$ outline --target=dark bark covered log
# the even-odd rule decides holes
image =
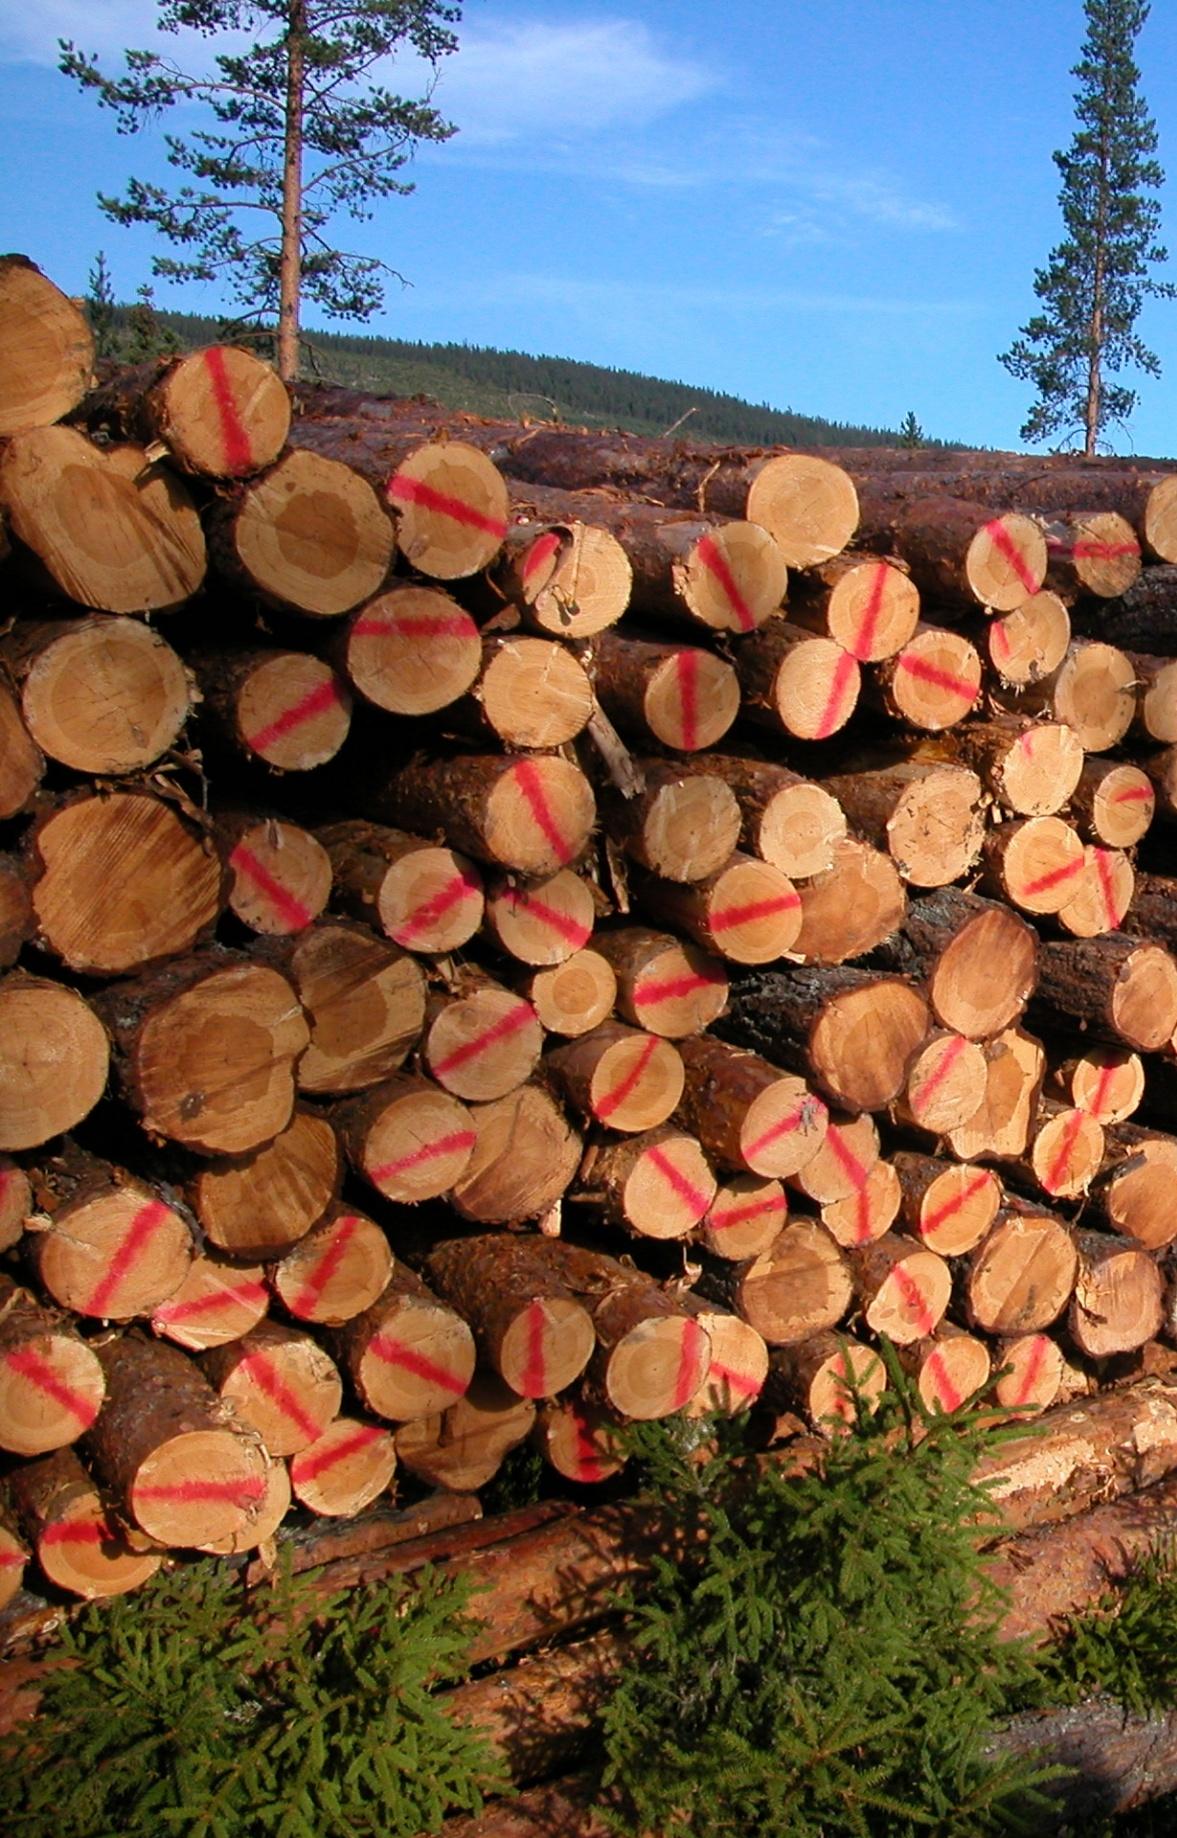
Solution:
[[[363,799],[374,817],[424,835],[441,832],[452,846],[494,865],[540,877],[570,864],[583,852],[595,819],[595,807],[590,784],[578,768],[558,756],[540,755],[519,759],[491,756],[468,756],[412,767],[366,789]]]
[[[909,902],[899,932],[875,951],[876,962],[925,984],[932,1012],[943,1025],[971,1039],[986,1039],[1000,1032],[1021,1016],[1036,982],[1038,945],[1033,929],[1004,906],[946,886]]]
[[[472,1328],[479,1352],[517,1396],[532,1399],[550,1397],[575,1382],[586,1366],[596,1344],[591,1315],[562,1276],[559,1258],[551,1253],[548,1240],[505,1232],[457,1239],[434,1246],[423,1265],[434,1288]]]
[[[1140,650],[1167,656],[1177,655],[1177,567],[1171,561],[1162,565],[1147,567],[1122,594],[1113,599],[1076,605],[1072,615],[1078,629],[1130,650]]]
[[[242,347],[220,344],[121,371],[112,381],[88,394],[72,418],[108,438],[166,447],[169,461],[184,473],[213,478],[238,478],[258,472],[276,461],[286,442],[291,416],[289,393],[273,368]]]
[[[907,563],[923,597],[930,603],[951,606],[978,606],[996,612],[1010,612],[1045,584],[1048,556],[1042,532],[1031,519],[1008,511],[995,515],[983,505],[948,496],[922,497],[868,491],[863,497],[860,536],[865,545],[897,554]]]
[[[1039,979],[1034,1004],[1045,1020],[1063,1016],[1093,1032],[1100,1039],[1145,1051],[1155,1051],[1170,1041],[1177,1026],[1177,965],[1167,948],[1117,933],[1095,938],[1045,943],[1039,954]]]

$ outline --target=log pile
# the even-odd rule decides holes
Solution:
[[[1171,471],[972,455],[793,455],[495,423],[317,389],[290,403],[266,366],[226,346],[116,377],[92,392],[85,324],[51,284],[14,257],[0,264],[0,491],[11,621],[0,643],[0,1251],[0,1449],[5,1450],[0,1593],[15,1594],[23,1571],[84,1598],[133,1588],[170,1550],[265,1551],[289,1511],[343,1518],[377,1501],[393,1480],[467,1494],[530,1436],[560,1477],[584,1487],[617,1472],[616,1423],[760,1399],[767,1422],[835,1432],[853,1380],[870,1392],[880,1334],[898,1344],[930,1406],[952,1409],[997,1373],[1002,1406],[1040,1409],[1144,1363],[1177,1318],[1172,1282],[1177,896],[1164,841],[1177,811],[1177,563]]]

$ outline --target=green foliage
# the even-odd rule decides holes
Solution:
[[[925,440],[922,428],[915,415],[914,411],[909,410],[899,429],[899,445],[909,449],[917,449],[925,446]]]
[[[1090,1609],[1069,1621],[1062,1636],[1048,1657],[1049,1682],[1058,1700],[1075,1703],[1097,1692],[1113,1697],[1128,1713],[1145,1716],[1177,1708],[1177,1551],[1170,1542],[1156,1547],[1132,1567],[1124,1581],[1104,1594]]]
[[[1043,1803],[1036,1790],[1051,1774],[1027,1762],[986,1759],[984,1741],[1012,1701],[1034,1696],[1036,1665],[1023,1647],[997,1644],[1002,1601],[976,1554],[978,1530],[996,1522],[988,1496],[970,1479],[979,1449],[995,1439],[981,1412],[929,1415],[887,1351],[894,1391],[873,1420],[863,1413],[852,1432],[831,1442],[822,1475],[733,1462],[732,1430],[713,1428],[725,1445],[700,1465],[678,1429],[652,1425],[639,1437],[652,1487],[685,1528],[707,1531],[691,1562],[659,1561],[652,1587],[628,1602],[637,1652],[604,1712],[605,1783],[621,1788],[630,1812],[613,1823],[621,1831],[690,1831],[693,1838],[732,1838],[752,1831],[770,1838],[893,1837],[929,1831],[955,1838],[1033,1829]]]
[[[117,305],[104,252],[99,251],[89,272],[85,311],[94,338],[96,358],[101,361],[119,357],[119,343],[117,331]]]
[[[0,1742],[7,1834],[12,1838],[155,1838],[171,1832],[192,1838],[414,1838],[453,1810],[478,1812],[485,1787],[503,1784],[482,1739],[450,1723],[430,1689],[464,1675],[470,1635],[465,1584],[422,1571],[410,1586],[315,1597],[305,1581],[279,1576],[263,1618],[242,1611],[241,1582],[227,1566],[210,1564],[161,1576],[133,1597],[89,1608],[62,1636],[63,1666],[50,1674],[36,1726]]]
[[[1151,279],[1148,271],[1168,258],[1158,241],[1161,207],[1149,194],[1162,186],[1165,175],[1156,159],[1157,129],[1137,88],[1140,73],[1132,58],[1133,45],[1149,14],[1147,0],[1085,0],[1087,35],[1073,72],[1081,84],[1075,98],[1079,126],[1068,151],[1053,155],[1063,181],[1059,197],[1066,236],[1035,276],[1034,291],[1043,308],[1021,328],[1021,335],[999,360],[1014,377],[1032,384],[1038,395],[1020,432],[1024,440],[1082,436],[1085,451],[1092,453],[1109,422],[1126,420],[1138,399],[1132,389],[1108,384],[1105,376],[1131,366],[1158,376],[1159,360],[1135,333],[1136,320],[1147,296],[1175,297],[1177,287]]]

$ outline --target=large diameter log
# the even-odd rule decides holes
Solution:
[[[332,651],[337,663],[357,692],[373,705],[388,712],[408,716],[423,716],[451,706],[473,686],[482,665],[482,642],[474,619],[442,590],[404,583],[364,603],[349,621],[346,630]]]
[[[472,979],[452,997],[438,999],[428,1005],[426,1029],[420,1046],[423,1067],[442,1088],[465,1102],[490,1101],[505,1096],[532,1076],[537,1066],[544,1040],[543,1029],[530,1003],[506,988],[479,977]]]
[[[151,1317],[152,1332],[196,1353],[238,1339],[264,1319],[269,1302],[263,1266],[241,1264],[207,1255],[194,1258],[180,1287],[170,1297],[156,1306]]]
[[[980,653],[963,634],[922,622],[913,637],[893,656],[874,669],[869,698],[894,719],[925,732],[939,732],[961,724],[979,699],[983,672]]]
[[[582,1141],[549,1093],[536,1084],[526,1084],[504,1098],[469,1109],[475,1140],[466,1169],[450,1191],[451,1204],[462,1217],[482,1225],[513,1224],[546,1215],[570,1186],[580,1162]]]
[[[468,1323],[406,1266],[398,1262],[378,1296],[341,1326],[330,1340],[337,1359],[345,1367],[366,1407],[382,1418],[403,1422],[443,1411],[466,1393],[474,1372],[476,1353],[474,1336]]]
[[[747,1321],[770,1346],[790,1346],[809,1340],[813,1335],[836,1327],[849,1310],[853,1296],[852,1276],[846,1256],[822,1224],[810,1219],[792,1219],[767,1249],[746,1264],[729,1266],[726,1272],[708,1274],[699,1285],[699,1294],[720,1300]]]
[[[291,451],[257,479],[223,492],[208,521],[210,548],[219,568],[248,592],[273,605],[316,618],[338,618],[371,597],[382,587],[397,548],[393,522],[368,482],[344,464],[303,451]]]
[[[613,1021],[548,1052],[544,1066],[579,1113],[614,1130],[634,1133],[657,1127],[671,1117],[683,1092],[683,1062],[674,1044],[658,1035]]]
[[[497,1233],[453,1240],[434,1246],[423,1265],[431,1286],[471,1327],[479,1353],[517,1397],[531,1399],[550,1397],[574,1383],[586,1367],[596,1340],[590,1312],[562,1278],[560,1260],[549,1252],[549,1240],[508,1233]]]
[[[142,1548],[143,1540],[129,1541],[126,1529],[111,1516],[95,1484],[72,1450],[64,1449],[15,1470],[9,1481],[14,1505],[34,1547],[40,1568],[52,1584],[86,1600],[105,1599],[137,1589],[157,1571],[163,1558],[160,1551]]]
[[[794,942],[793,956],[817,965],[837,965],[868,953],[892,935],[902,922],[907,898],[897,869],[889,857],[866,843],[847,837],[834,842],[831,866],[798,885],[801,908],[801,927]]]
[[[728,976],[719,960],[666,933],[628,924],[622,929],[600,934],[595,945],[617,976],[617,1009],[626,1021],[667,1038],[677,1039],[702,1032],[722,1011],[727,999]]]
[[[1048,1328],[1061,1316],[1072,1294],[1078,1273],[1078,1253],[1064,1223],[1049,1213],[1004,1211],[971,1260],[966,1283],[966,1303],[971,1323],[983,1332],[1008,1336],[1028,1334]]]
[[[735,846],[741,826],[740,812],[734,793],[722,779],[709,774],[682,771],[677,762],[641,761],[639,767],[645,785],[629,800],[614,792],[607,793],[602,807],[609,833],[641,866],[668,880],[690,882],[704,879],[727,862]]]
[[[952,1163],[930,1156],[900,1150],[892,1157],[901,1189],[900,1213],[906,1232],[943,1257],[958,1255],[974,1249],[986,1235],[996,1217],[1002,1199],[999,1179],[991,1170]]]
[[[455,439],[419,446],[403,454],[383,488],[387,500],[397,513],[400,547],[407,561],[420,572],[437,579],[452,580],[472,575],[490,564],[503,544],[508,525],[508,495],[506,485],[494,464],[473,446]]]
[[[904,880],[919,887],[940,887],[960,878],[970,869],[980,852],[984,828],[980,779],[968,769],[907,760],[896,765],[826,779],[826,788],[835,796],[855,830],[877,847],[887,849]]]
[[[876,960],[926,984],[929,1004],[938,1021],[969,1039],[982,1040],[998,1034],[1022,1013],[1037,981],[1038,943],[1032,928],[1005,907],[948,886],[908,902],[900,934],[879,947]]]
[[[890,1102],[902,1088],[911,1056],[928,1031],[930,1010],[920,992],[908,982],[859,970],[793,968],[751,974],[733,989],[727,1014],[715,1025],[721,1037],[794,1068],[806,1070],[834,1102],[851,1111],[876,1109]]]
[[[733,666],[701,647],[652,644],[610,631],[599,635],[586,659],[595,692],[606,713],[622,732],[632,734],[645,745],[664,746],[676,751],[695,752],[715,746],[733,725],[740,708],[740,686]]]
[[[225,851],[231,878],[228,893],[228,907],[249,930],[265,935],[284,936],[302,930],[323,912],[332,891],[331,859],[315,835],[298,825],[273,816],[240,812],[218,819],[217,834]]]
[[[62,427],[45,427],[12,436],[0,456],[0,503],[12,531],[45,568],[57,589],[67,598],[97,611],[133,614],[167,611],[180,605],[201,587],[207,567],[205,540],[194,504],[179,478],[150,463],[143,449],[132,445],[102,450],[77,431]]]
[[[81,1315],[103,1320],[128,1320],[148,1314],[178,1291],[187,1274],[195,1249],[194,1233],[185,1215],[155,1188],[98,1159],[69,1150],[43,1164],[36,1179],[36,1198],[40,1210],[27,1242],[28,1254],[42,1285],[57,1302]]]
[[[337,1195],[342,1177],[342,1162],[336,1135],[328,1119],[304,1107],[297,1110],[289,1123],[269,1144],[247,1155],[197,1168],[186,1187],[208,1243],[232,1257],[254,1261],[281,1256],[320,1222]]]
[[[215,850],[172,805],[145,792],[118,792],[101,796],[84,795],[65,801],[36,824],[28,844],[34,867],[32,897],[40,941],[71,969],[97,975],[120,975],[191,949],[214,925],[224,900],[225,870]]]
[[[787,565],[793,569],[814,566],[841,552],[853,537],[859,518],[858,497],[849,474],[829,461],[808,453],[777,454],[758,467],[748,489],[745,510],[746,519],[766,529],[774,538]]]
[[[309,1044],[296,1069],[299,1089],[317,1096],[360,1090],[381,1082],[397,1072],[421,1033],[425,1015],[424,971],[415,958],[361,924],[326,919],[310,927],[289,941],[274,941],[276,957],[285,970],[309,1021]]]
[[[1048,942],[1040,949],[1037,1000],[1044,1015],[1065,1016],[1105,1040],[1152,1052],[1167,1044],[1177,1027],[1177,963],[1166,948],[1117,933],[1089,939]]]
[[[484,756],[457,758],[405,769],[366,795],[374,816],[418,833],[442,832],[449,844],[493,865],[536,876],[550,874],[574,861],[583,851],[595,819],[595,806],[590,785],[579,769],[558,756],[540,755],[518,759]]]
[[[65,622],[25,622],[4,641],[3,659],[19,688],[22,714],[34,742],[49,757],[77,771],[108,776],[134,772],[148,766],[173,746],[190,712],[194,687],[179,656],[159,633],[138,619],[99,617]]]
[[[202,694],[202,724],[211,720],[219,737],[235,754],[280,771],[309,771],[330,761],[338,752],[349,734],[352,702],[348,686],[326,662],[307,652],[288,650],[258,650],[235,655],[222,652],[194,659]]]
[[[1163,1314],[1163,1281],[1155,1259],[1146,1250],[1098,1233],[1078,1233],[1079,1270],[1068,1316],[1068,1326],[1072,1339],[1085,1356],[1098,1359],[1134,1350],[1158,1336]]]
[[[421,837],[359,819],[347,819],[316,832],[330,859],[338,900],[347,911],[375,925],[406,950],[446,953],[466,943],[480,927],[484,909],[481,877],[472,862]]]
[[[584,731],[594,711],[593,686],[583,664],[564,646],[551,639],[535,637],[494,637],[484,639],[481,648],[481,672],[469,699],[460,700],[447,714],[447,725],[481,739],[487,737],[512,750],[542,750],[562,747]]]
[[[741,645],[735,661],[746,713],[801,740],[825,740],[845,726],[857,706],[861,683],[861,671],[854,656],[831,639],[808,633],[780,617],[767,623]]]
[[[681,1239],[699,1223],[712,1205],[717,1189],[716,1179],[696,1139],[671,1127],[661,1127],[593,1149],[582,1168],[577,1198],[600,1203],[608,1220],[638,1236],[661,1239]]]
[[[1010,511],[994,517],[982,505],[946,496],[915,499],[873,493],[864,497],[860,535],[866,546],[880,546],[902,557],[926,601],[953,606],[979,606],[988,611],[1009,612],[1042,588],[1047,576],[1048,550],[1041,528],[1031,519]]]
[[[219,952],[178,961],[102,997],[99,1004],[116,1044],[118,1069],[124,1094],[148,1130],[208,1156],[243,1154],[271,1142],[289,1124],[294,1108],[296,1067],[310,1040],[310,1029],[294,988],[287,979],[268,967]]]
[[[288,1313],[298,1320],[336,1328],[366,1311],[382,1293],[393,1275],[393,1256],[384,1232],[369,1216],[337,1206],[326,1220],[306,1235],[270,1272],[271,1285]]]
[[[271,1457],[289,1456],[314,1443],[339,1412],[343,1394],[342,1381],[330,1356],[308,1335],[274,1321],[264,1321],[231,1344],[206,1352],[200,1366],[224,1402],[231,1404],[238,1419],[259,1433]]]
[[[260,1552],[263,1561],[274,1556],[276,1535],[292,1504],[292,1490],[287,1464],[279,1458],[268,1456],[265,1472],[265,1492],[260,1508],[252,1523],[233,1533],[202,1542],[196,1549],[211,1555],[238,1556],[251,1551]]]
[[[799,1171],[821,1148],[828,1126],[827,1108],[802,1079],[792,1075],[760,1056],[705,1034],[680,1041],[678,1048],[686,1076],[677,1116],[719,1166],[737,1173],[745,1172],[771,1179],[780,1179]]]
[[[100,1343],[97,1349],[107,1383],[107,1402],[88,1439],[92,1457],[123,1508],[148,1535],[163,1544],[185,1547],[245,1530],[264,1500],[266,1459],[259,1439],[239,1430],[207,1381],[177,1348],[131,1336]]]
[[[32,1297],[5,1278],[0,1279],[0,1447],[18,1456],[39,1456],[73,1442],[94,1423],[106,1392],[102,1369],[94,1353],[64,1318],[39,1306]]]
[[[660,1286],[634,1272],[603,1296],[592,1315],[598,1345],[589,1368],[590,1383],[620,1416],[642,1421],[662,1418],[684,1409],[706,1379],[711,1361],[711,1341],[696,1318],[681,1311]]]
[[[110,1051],[107,1033],[95,1012],[79,994],[56,983],[15,971],[0,979],[0,1150],[19,1150],[35,1147],[74,1127],[95,1107],[106,1088]]]
[[[6,355],[0,374],[0,437],[53,424],[75,407],[89,386],[94,360],[94,339],[85,313],[26,257],[13,254],[0,258],[0,346]]]
[[[290,1483],[297,1500],[311,1512],[332,1517],[350,1517],[362,1511],[388,1489],[397,1465],[394,1437],[380,1426],[349,1417],[338,1417],[316,1441],[290,1459]]]
[[[789,617],[810,628],[825,633],[862,663],[877,662],[895,654],[914,634],[919,618],[920,594],[902,565],[890,559],[845,552],[796,576]]]
[[[83,401],[76,418],[110,438],[165,446],[170,462],[182,472],[215,479],[239,478],[258,472],[275,462],[285,445],[292,413],[288,392],[273,368],[242,347],[219,344],[127,371]]]
[[[1142,570],[1140,543],[1131,525],[1117,512],[1096,510],[1088,512],[1074,511],[1045,525],[1045,540],[1049,557],[1048,582],[1057,592],[1070,599],[1086,594],[1109,599],[1125,594]]]
[[[528,1438],[534,1425],[537,1410],[532,1400],[521,1397],[491,1373],[476,1373],[465,1395],[443,1411],[406,1422],[396,1431],[395,1442],[399,1465],[429,1485],[462,1493],[487,1485],[498,1472],[507,1454]]]

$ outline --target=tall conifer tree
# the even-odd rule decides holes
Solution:
[[[1106,379],[1128,366],[1158,376],[1159,360],[1135,333],[1136,320],[1147,296],[1173,298],[1177,287],[1151,278],[1149,271],[1168,258],[1158,241],[1160,205],[1150,194],[1162,186],[1165,174],[1156,159],[1157,129],[1138,90],[1140,73],[1133,59],[1134,43],[1149,14],[1148,0],[1085,0],[1087,33],[1073,74],[1080,80],[1075,100],[1079,126],[1068,151],[1053,154],[1063,180],[1059,198],[1066,235],[1035,275],[1034,290],[1043,310],[1031,318],[1000,362],[1017,378],[1033,384],[1038,394],[1020,434],[1025,441],[1060,437],[1060,445],[1081,432],[1085,454],[1094,453],[1107,423],[1126,419],[1136,404],[1136,392]]]

